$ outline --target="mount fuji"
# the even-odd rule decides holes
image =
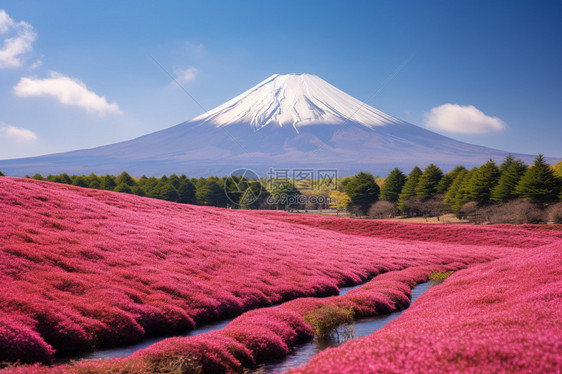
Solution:
[[[478,165],[491,158],[498,161],[506,156],[507,152],[461,142],[435,133],[393,117],[354,98],[314,75],[304,74],[275,74],[233,99],[187,122],[131,140],[94,148],[36,157],[0,161],[0,170],[10,175],[61,173],[83,174],[117,174],[124,170],[134,175],[186,174],[190,176],[227,175],[236,168],[249,168],[263,177],[270,168],[322,168],[337,169],[340,175],[350,175],[362,170],[385,176],[391,168],[400,167],[406,172],[415,165],[422,167],[432,162],[447,170],[459,164],[470,166]],[[514,154],[526,162],[532,162],[534,156]]]

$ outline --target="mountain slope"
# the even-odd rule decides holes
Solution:
[[[15,176],[37,173],[118,173],[123,170],[136,174],[159,175],[173,173],[185,173],[191,175],[226,175],[236,168],[251,168],[262,176],[271,168],[337,168],[341,176],[364,170],[369,170],[382,175],[394,167],[408,168],[433,162],[447,168],[460,164],[468,166],[481,164],[490,157],[498,160],[506,156],[506,152],[456,141],[392,117],[350,96],[316,76],[307,74],[289,74],[272,76],[247,91],[218,107],[182,124],[128,141],[95,148],[31,158],[0,161],[0,170]],[[515,155],[530,163],[533,157],[526,155]]]

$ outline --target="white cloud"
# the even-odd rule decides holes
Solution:
[[[2,34],[6,33],[13,27],[15,23],[4,10],[0,10],[0,34]]]
[[[473,106],[463,106],[449,103],[432,108],[429,113],[425,113],[425,126],[429,128],[453,133],[472,134],[480,134],[501,131],[506,127],[505,123],[500,119],[496,117],[488,116]]]
[[[187,67],[189,68],[181,69],[174,69],[174,72],[177,80],[181,83],[187,83],[192,81],[196,79],[199,73],[199,70],[194,67]]]
[[[29,66],[29,70],[34,70],[41,66],[42,66],[43,63],[41,58],[38,58],[33,64]]]
[[[4,126],[0,128],[0,133],[9,138],[18,142],[29,142],[37,139],[36,135],[33,131],[26,129],[13,126]]]
[[[24,55],[32,50],[32,45],[37,36],[32,26],[28,23],[24,21],[15,22],[4,10],[0,10],[0,35],[7,34],[3,39],[3,44],[0,50],[0,68],[5,68],[20,67],[23,63],[23,59]]]
[[[88,90],[85,84],[79,80],[68,77],[56,72],[50,72],[50,78],[41,79],[24,77],[13,87],[16,95],[22,97],[53,97],[63,104],[82,108],[90,112],[103,116],[108,113],[112,113],[116,114],[121,113],[117,103],[108,103],[105,96],[100,96],[94,92]]]

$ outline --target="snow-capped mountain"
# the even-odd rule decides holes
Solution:
[[[249,90],[214,109],[193,119],[193,122],[211,123],[218,127],[241,123],[249,124],[253,129],[260,129],[269,125],[282,127],[291,125],[298,134],[299,127],[318,124],[329,125],[341,125],[353,122],[369,128],[403,122],[397,119],[369,106],[331,85],[317,76],[308,74],[291,74],[283,75],[275,74],[260,83]]]
[[[416,164],[422,167],[432,162],[446,169],[461,164],[467,166],[479,165],[491,157],[499,161],[506,156],[507,152],[464,143],[432,132],[398,119],[370,106],[343,92],[315,75],[303,74],[276,74],[229,101],[187,122],[131,140],[95,148],[31,158],[0,161],[0,170],[9,175],[61,173],[119,173],[124,170],[136,175],[186,174],[191,176],[226,175],[236,168],[250,168],[262,176],[272,168],[323,168],[338,169],[341,176],[363,171],[384,176],[392,167],[401,167],[405,173]],[[535,157],[527,155],[515,155],[528,163]]]

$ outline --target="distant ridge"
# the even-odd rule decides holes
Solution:
[[[95,148],[28,158],[0,161],[0,170],[9,175],[19,176],[38,173],[115,174],[125,170],[134,175],[155,175],[183,173],[193,176],[227,175],[235,168],[249,168],[263,176],[271,168],[327,168],[338,169],[340,175],[350,175],[365,170],[382,176],[395,166],[406,170],[416,165],[422,166],[434,162],[446,170],[460,164],[470,167],[481,164],[490,158],[500,161],[508,152],[461,142],[435,133],[393,117],[356,99],[314,75],[306,74],[275,74],[233,99],[187,122],[131,140]],[[535,155],[513,154],[527,163],[531,163]]]

